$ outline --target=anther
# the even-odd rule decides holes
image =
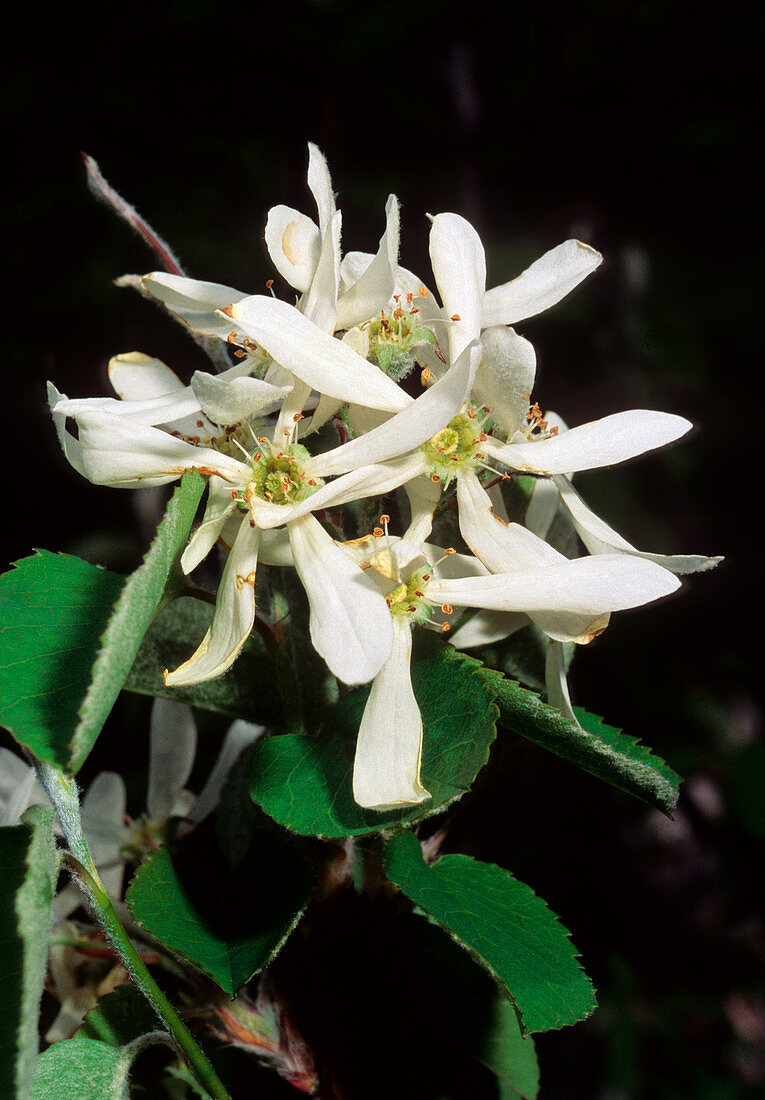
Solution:
[[[246,352],[238,348],[234,352],[235,358],[241,359],[246,356]]]
[[[441,609],[444,614],[451,614],[453,611],[453,606],[447,603],[441,604]]]
[[[431,373],[430,368],[424,368],[421,373],[420,378],[422,385],[426,385],[430,377]]]
[[[373,530],[373,534],[375,538],[379,538],[383,536],[384,532],[381,527],[375,527]]]
[[[461,320],[461,318],[459,314],[453,314],[450,319],[455,322],[457,322]]]
[[[435,474],[431,474],[431,481],[434,483],[439,483],[441,479],[440,476],[434,473]]]
[[[380,523],[384,525],[390,523],[390,516],[387,514],[382,514],[380,517]]]
[[[274,281],[273,279],[268,279],[265,284],[266,288],[270,290],[273,287]]]
[[[444,621],[441,625],[441,631],[444,633],[448,632],[451,628],[449,623],[445,622]]]
[[[304,414],[300,413],[295,413],[293,416],[293,421],[297,424],[300,420],[304,419]]]
[[[428,294],[427,289],[423,286],[418,287],[418,293],[421,298],[427,298]]]

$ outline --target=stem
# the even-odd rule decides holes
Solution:
[[[43,762],[37,766],[40,778],[57,810],[70,850],[63,853],[63,860],[87,896],[94,914],[135,983],[150,1003],[167,1028],[198,1080],[214,1100],[231,1100],[230,1095],[177,1012],[151,975],[118,917],[111,900],[107,894],[91,856],[82,829],[78,796],[75,781],[64,776],[60,769]]]

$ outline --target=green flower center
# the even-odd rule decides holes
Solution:
[[[310,456],[306,448],[299,444],[293,444],[278,451],[266,440],[259,440],[261,449],[252,456],[252,477],[247,486],[243,501],[245,505],[248,496],[256,496],[273,504],[290,504],[299,502],[305,499],[318,489],[323,482],[310,476],[305,469],[305,463]]]
[[[411,574],[388,594],[386,601],[392,615],[405,615],[420,623],[427,621],[430,616],[431,603],[425,595],[424,586],[430,578],[431,572],[427,566]]]
[[[445,427],[424,444],[421,448],[429,461],[431,476],[436,480],[450,481],[459,469],[475,466],[480,456],[477,452],[482,433],[474,417],[465,413],[457,416]]]
[[[427,344],[435,347],[437,343],[434,333],[419,320],[417,306],[405,311],[398,303],[389,317],[383,312],[370,322],[368,327],[369,347],[368,358],[378,365],[383,372],[398,380],[404,377],[415,363],[417,348]]]

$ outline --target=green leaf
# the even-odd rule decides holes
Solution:
[[[58,860],[52,826],[54,813],[50,807],[36,806],[27,810],[21,825],[0,828],[0,969],[3,983],[3,993],[0,999],[0,1096],[22,1100],[27,1096],[38,1051],[38,1020],[40,1001],[46,972],[52,900],[56,889]]]
[[[390,828],[436,812],[466,792],[485,763],[496,732],[495,682],[501,677],[482,668],[478,662],[444,645],[436,655],[412,665],[412,682],[423,720],[424,734],[421,775],[432,799],[416,806],[381,812],[360,808],[352,797],[352,771],[357,733],[370,688],[356,689],[341,699],[318,736],[284,735],[265,739],[256,745],[251,760],[251,796],[275,820],[298,834],[331,837],[367,834]]]
[[[125,685],[126,690],[185,702],[196,707],[270,726],[280,726],[281,710],[278,692],[273,690],[274,677],[271,658],[263,641],[257,634],[252,634],[243,647],[234,667],[223,675],[202,683],[170,688],[165,686],[162,674],[164,669],[173,669],[187,659],[204,636],[212,621],[214,609],[210,604],[195,598],[183,597],[176,599],[160,612],[146,633]]]
[[[121,1047],[138,1039],[146,1033],[158,1030],[160,1026],[159,1018],[142,992],[133,984],[124,984],[101,998],[95,1008],[88,1012],[74,1037],[78,1040],[85,1039],[97,1040],[113,1047]]]
[[[75,773],[88,755],[128,675],[143,636],[158,609],[170,575],[184,546],[204,487],[204,479],[192,470],[177,488],[143,563],[127,580],[72,557],[43,551],[16,564],[15,569],[0,578],[0,721],[40,759]]]
[[[425,863],[418,839],[408,831],[394,836],[386,846],[384,866],[386,875],[417,905],[436,920],[489,970],[514,1004],[523,1031],[536,1032],[563,1027],[583,1019],[593,1011],[596,1002],[591,984],[577,960],[577,953],[559,920],[533,891],[502,868],[461,855],[444,855],[430,867]]]
[[[91,669],[99,651],[100,638],[107,624],[125,579],[72,557],[38,550],[36,555],[16,563],[15,568],[0,578],[0,722],[39,758],[64,768],[69,758],[68,745],[77,726],[79,708],[90,681]]]
[[[497,703],[500,709],[500,722],[513,732],[544,747],[602,779],[670,815],[677,802],[681,778],[659,757],[637,740],[606,724],[598,717],[578,708],[574,710],[583,729],[579,728],[556,709],[542,702],[538,695],[525,689],[513,681],[504,679],[497,686]]]
[[[92,1039],[63,1040],[48,1048],[38,1059],[29,1096],[30,1100],[127,1100],[129,1094],[127,1080],[133,1053],[130,1049],[121,1050]]]
[[[69,770],[77,771],[90,751],[131,669],[142,639],[158,610],[170,578],[185,545],[205,486],[204,478],[194,469],[184,474],[169,503],[151,546],[141,565],[126,581],[102,639],[102,646],[93,668],[91,680],[79,710],[80,721],[70,744]]]
[[[395,946],[397,970],[391,975],[394,979],[403,972],[410,987],[417,990],[417,1010],[423,1030],[423,1045],[431,1054],[434,1067],[454,1066],[458,1058],[464,1057],[480,1062],[512,1090],[507,1096],[535,1100],[539,1087],[539,1071],[533,1041],[530,1035],[522,1037],[515,1009],[488,972],[433,919],[419,911],[397,915],[390,936]]]
[[[514,1097],[521,1097],[525,1100],[535,1100],[539,1091],[539,1069],[535,1049],[530,1035],[522,1036],[515,1010],[511,1002],[503,998],[497,998],[493,1005],[492,1017],[485,1028],[477,1054],[477,1059],[497,1076],[511,1090],[505,1094]]]
[[[229,868],[212,835],[212,826],[200,828],[172,858],[165,847],[158,849],[138,868],[126,896],[133,917],[155,938],[209,976],[230,996],[273,958],[302,916],[316,884],[313,868],[292,839],[266,822],[256,835],[244,860],[235,868]]]

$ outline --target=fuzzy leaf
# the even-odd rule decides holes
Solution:
[[[337,837],[366,834],[390,828],[436,812],[468,790],[486,760],[497,730],[493,688],[499,676],[481,668],[478,662],[443,645],[437,654],[413,665],[412,682],[423,720],[422,782],[431,793],[431,799],[415,806],[386,811],[365,810],[355,803],[352,792],[352,771],[357,733],[370,688],[352,690],[338,704],[318,736],[283,735],[260,741],[253,751],[250,770],[252,799],[280,824],[302,835]]]
[[[659,757],[637,740],[606,724],[598,717],[578,708],[574,708],[582,730],[568,720],[560,711],[543,703],[539,697],[513,681],[505,679],[498,684],[497,693],[501,724],[513,732],[546,748],[603,780],[669,814],[676,806],[681,778]]]
[[[435,919],[489,970],[512,1001],[523,1031],[540,1032],[573,1024],[589,1015],[596,1005],[592,985],[577,960],[578,955],[563,926],[540,897],[502,868],[461,855],[444,855],[431,866],[426,865],[418,840],[410,831],[395,835],[386,846],[384,866],[386,875],[419,907]]]
[[[76,1038],[59,1042],[48,1048],[38,1059],[28,1100],[128,1100],[128,1075],[133,1053],[94,1040]]]
[[[248,854],[236,868],[229,867],[219,849],[209,843],[211,830],[202,827],[172,858],[166,848],[159,848],[138,868],[126,896],[133,917],[154,937],[209,976],[230,996],[272,959],[300,919],[315,886],[314,869],[290,837],[267,823],[255,835]]]
[[[17,563],[15,569],[0,578],[0,721],[38,757],[75,773],[87,757],[127,677],[141,641],[161,602],[169,577],[185,544],[205,483],[196,470],[186,474],[176,490],[142,565],[127,579],[68,556],[42,551]]]
[[[58,870],[58,860],[52,826],[54,813],[50,807],[37,806],[29,808],[21,825],[0,828],[0,971],[3,977],[3,995],[0,1001],[0,1096],[23,1098],[27,1096],[38,1052],[38,1014],[46,972],[52,900],[55,892]]]
[[[176,489],[150,548],[141,566],[127,579],[102,639],[102,646],[93,668],[92,677],[79,711],[80,721],[71,742],[69,768],[76,771],[89,753],[130,671],[143,637],[157,612],[169,580],[187,540],[206,482],[195,469],[184,474],[180,486]]]

